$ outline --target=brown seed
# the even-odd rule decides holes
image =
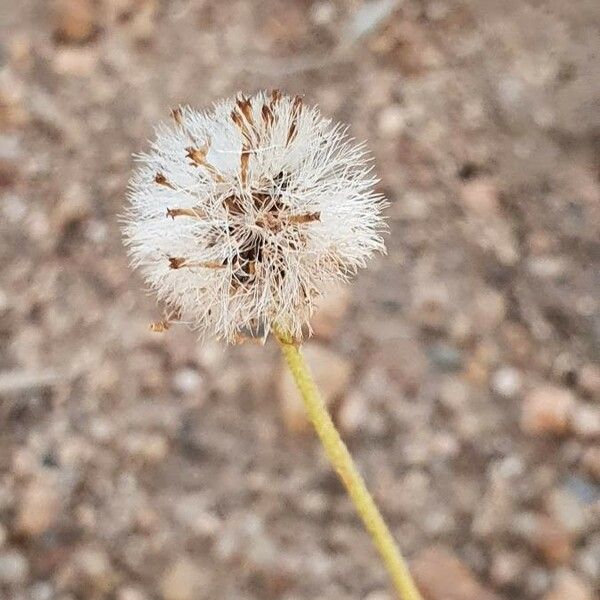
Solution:
[[[174,219],[179,216],[187,216],[195,218],[202,218],[206,217],[206,213],[198,208],[168,208],[166,214],[167,217]]]
[[[254,124],[253,123],[253,115],[251,103],[250,99],[242,95],[241,97],[237,99],[236,103],[238,107],[250,125]]]
[[[281,100],[282,96],[281,90],[275,89],[273,90],[272,90],[270,95],[271,99],[270,105],[271,109]]]
[[[170,325],[168,321],[163,320],[161,321],[154,322],[150,324],[150,329],[152,332],[161,333],[169,329]]]
[[[172,269],[178,269],[182,267],[186,264],[186,259],[181,257],[169,257],[169,267]]]
[[[189,266],[196,266],[204,268],[213,269],[223,269],[227,266],[223,264],[215,261],[204,261],[206,262],[190,263]]]
[[[166,178],[163,173],[157,172],[154,179],[155,183],[168,187],[172,189],[176,189],[174,187]]]
[[[221,182],[225,179],[218,170],[206,160],[207,153],[210,147],[210,142],[207,142],[200,147],[192,146],[186,148],[186,156],[191,160],[193,165],[204,167],[216,182]]]
[[[266,125],[270,127],[273,124],[274,120],[274,116],[272,111],[269,107],[269,106],[265,104],[263,106],[261,110],[262,116],[262,118]]]
[[[235,125],[239,128],[243,138],[242,150],[240,157],[240,180],[243,186],[245,186],[247,182],[249,161],[252,144],[252,137],[247,122],[243,117],[238,110],[248,110],[249,100],[247,107],[245,104],[239,105],[243,101],[238,100],[238,107],[231,112],[231,118]]]
[[[171,115],[177,125],[182,126],[183,124],[183,116],[181,107],[177,107],[175,108],[171,108]]]
[[[308,223],[316,221],[320,221],[320,212],[311,212],[313,213],[308,213],[300,215],[293,215],[288,217],[287,220],[290,223],[301,224]]]
[[[169,264],[170,268],[175,269],[179,269],[185,267],[191,268],[196,267],[212,269],[221,269],[226,268],[224,264],[214,261],[208,261],[192,262],[182,257],[169,257]]]
[[[171,109],[171,116],[177,125],[181,127],[190,140],[194,145],[198,145],[197,139],[195,137],[189,130],[185,125],[183,114],[183,111],[181,107],[176,107]],[[204,144],[203,143],[203,147],[206,147],[206,153],[210,144],[210,140]]]
[[[286,142],[286,146],[290,144],[295,138],[297,133],[297,119],[301,112],[303,107],[303,99],[299,96],[295,96],[293,101],[292,110],[293,117],[288,134]]]
[[[237,108],[231,112],[231,118],[235,125],[239,128],[242,135],[245,146],[249,149],[252,145],[252,124],[249,126],[247,122]]]
[[[303,107],[303,100],[301,96],[297,95],[294,97],[293,104],[293,114],[298,115],[301,111]]]
[[[243,130],[243,123],[241,115],[240,115],[236,109],[233,109],[230,115],[232,120],[236,126],[242,130]]]
[[[249,149],[244,147],[241,153],[240,162],[240,178],[242,186],[245,187],[247,183],[250,153]]]
[[[206,156],[208,149],[206,146],[202,148],[190,147],[186,147],[186,157],[190,159],[196,166],[201,166],[206,164]]]
[[[268,229],[274,232],[278,232],[282,229],[282,225],[281,221],[278,217],[273,215],[269,213],[266,213],[260,218],[256,220],[256,224],[261,227]]]
[[[229,196],[223,200],[223,203],[228,212],[236,215],[243,214],[244,210],[243,209],[239,198],[235,196]]]
[[[287,146],[292,142],[296,135],[297,128],[297,124],[295,120],[294,120],[291,125],[288,134],[286,142],[286,146]]]

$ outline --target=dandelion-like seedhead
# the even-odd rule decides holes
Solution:
[[[374,252],[384,252],[382,236],[385,225],[381,213],[386,201],[373,190],[376,183],[364,145],[355,143],[347,134],[347,128],[324,118],[316,107],[306,107],[300,97],[287,97],[276,91],[222,101],[205,113],[182,107],[172,111],[173,125],[159,125],[150,153],[140,156],[142,166],[132,175],[124,234],[134,264],[172,313],[192,324],[204,334],[236,342],[242,337],[266,335],[274,324],[294,337],[300,337],[314,309],[314,303],[328,283],[349,279]]]

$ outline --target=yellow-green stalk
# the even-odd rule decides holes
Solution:
[[[358,471],[348,450],[334,424],[310,372],[299,345],[283,333],[279,331],[276,335],[288,366],[292,374],[304,403],[309,418],[316,431],[327,457],[337,473],[381,556],[395,588],[401,600],[422,600],[405,562],[382,516],[366,486],[364,480]]]

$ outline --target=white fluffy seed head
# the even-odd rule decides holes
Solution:
[[[139,267],[149,285],[173,312],[203,333],[234,342],[245,336],[266,336],[274,324],[298,339],[308,329],[315,301],[329,283],[348,279],[373,253],[385,251],[381,235],[386,226],[381,213],[386,201],[372,189],[378,180],[372,174],[365,148],[348,137],[345,128],[323,117],[317,109],[305,106],[300,97],[289,98],[277,91],[223,101],[205,113],[182,107],[173,111],[173,125],[159,125],[150,153],[140,156],[141,166],[132,176],[124,233],[134,267]]]

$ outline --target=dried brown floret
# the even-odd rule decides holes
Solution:
[[[157,172],[154,179],[155,183],[167,187],[171,189],[175,189],[174,187],[161,172]]]
[[[320,212],[313,212],[309,213],[304,213],[306,214],[288,216],[286,219],[287,223],[303,224],[321,220],[320,219]]]
[[[192,207],[190,208],[168,208],[166,214],[167,217],[171,217],[173,219],[180,216],[186,216],[196,218],[203,218],[207,215],[199,208]]]

